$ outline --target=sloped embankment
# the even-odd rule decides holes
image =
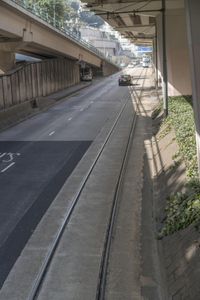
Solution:
[[[193,299],[195,300],[200,299],[200,262],[199,258],[200,254],[200,234],[198,230],[200,215],[200,185],[197,179],[197,167],[195,137],[194,122],[191,99],[188,97],[176,97],[169,100],[169,107],[170,115],[166,121],[162,124],[154,139],[154,148],[153,146],[155,171],[154,192],[158,238],[161,240],[157,241],[162,252],[162,260],[165,271],[168,291],[168,299],[181,299],[185,300]],[[159,115],[154,121],[155,129],[159,124]]]

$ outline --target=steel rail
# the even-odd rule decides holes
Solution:
[[[103,251],[101,264],[99,278],[98,286],[97,287],[96,300],[105,300],[106,283],[108,266],[109,262],[110,251],[112,242],[113,232],[114,227],[116,222],[116,216],[120,198],[119,197],[124,178],[124,176],[127,164],[130,151],[136,123],[137,119],[137,114],[135,113],[133,117],[130,132],[127,143],[124,156],[120,170],[120,172],[116,186],[115,191],[112,208],[111,209],[110,217],[109,221],[106,235],[104,243],[104,249]],[[142,87],[144,85],[145,77],[143,83]],[[141,77],[142,72],[141,71],[140,77]],[[136,82],[138,82],[139,78],[138,78]]]
[[[35,280],[33,284],[30,292],[28,296],[27,300],[36,300],[38,297],[41,287],[43,283],[49,267],[51,263],[55,253],[63,234],[66,227],[69,221],[73,211],[84,188],[96,164],[111,136],[114,131],[119,120],[125,108],[129,101],[128,98],[127,100],[123,105],[115,120],[115,121],[107,135],[106,138],[87,173],[84,177],[82,181],[78,190],[74,196],[69,206],[63,221],[58,231],[54,240],[49,248],[49,251],[48,251],[46,256]]]

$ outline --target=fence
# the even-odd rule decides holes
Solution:
[[[80,37],[79,35],[75,34],[70,30],[72,29],[64,24],[64,20],[59,20],[55,14],[54,18],[51,17],[45,9],[44,7],[42,8],[33,1],[25,0],[10,0],[13,2],[24,9],[28,12],[34,15],[47,23],[52,26],[56,29],[63,33],[69,38],[73,39],[73,41],[74,41],[80,45],[91,51],[104,60],[112,64],[117,66],[113,60],[112,57],[106,57],[104,54],[91,44],[85,40]]]
[[[8,108],[26,101],[34,99],[37,97],[45,96],[51,93],[55,92],[64,88],[72,86],[80,81],[79,70],[79,66],[73,61],[66,59],[53,59],[51,60],[42,61],[40,62],[30,63],[19,68],[12,72],[8,73],[4,75],[0,75],[0,110],[4,110]]]

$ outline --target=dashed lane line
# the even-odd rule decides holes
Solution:
[[[53,131],[49,133],[49,136],[53,135],[55,132],[56,131]]]

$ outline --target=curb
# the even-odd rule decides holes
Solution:
[[[14,106],[2,111],[0,111],[0,131],[1,131],[5,130],[26,120],[31,117],[32,117],[41,112],[44,111],[57,104],[58,101],[65,100],[67,99],[62,99],[68,97],[89,86],[93,84],[91,83],[77,87],[77,89],[76,90],[74,85],[73,87],[75,88],[70,91],[66,89],[57,92],[44,97],[36,97],[35,99],[29,100],[20,104]],[[56,97],[56,94],[61,94],[61,92],[67,90],[61,95]]]

